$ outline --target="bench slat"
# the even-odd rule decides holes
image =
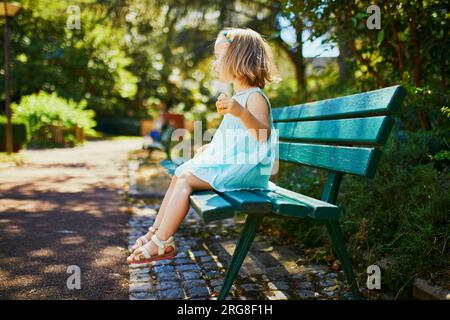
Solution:
[[[168,126],[161,134],[161,141],[164,146],[168,146],[170,144],[172,135],[176,128],[172,126]]]
[[[311,216],[312,218],[327,219],[338,219],[339,215],[339,209],[336,205],[301,194],[275,185],[274,187],[276,193],[296,200],[312,208],[313,208],[313,212]]]
[[[274,124],[279,131],[279,135],[280,139],[293,140],[327,142],[362,144],[371,144],[384,145],[386,141],[394,123],[394,119],[388,116],[381,116],[379,117],[373,117],[346,119],[314,121],[294,122],[278,122]]]
[[[374,175],[376,167],[380,158],[380,151],[374,148],[350,147],[323,145],[297,143],[279,142],[279,159],[285,161],[295,163],[299,163],[315,167],[346,173],[364,176],[371,178]]]
[[[360,117],[391,114],[398,109],[406,93],[405,89],[400,86],[394,86],[386,88],[332,99],[323,100],[315,102],[279,108],[274,108],[272,113],[274,121],[292,121],[301,120],[330,119]]]
[[[277,186],[275,191],[256,190],[252,191],[257,194],[268,199],[272,202],[272,208],[274,213],[285,216],[296,217],[309,217],[315,219],[332,219],[337,220],[339,217],[339,210],[337,206],[312,198],[303,195]]]
[[[212,191],[208,191],[196,191],[191,194],[190,199],[190,203],[200,217],[206,222],[225,219],[230,218],[234,216],[235,212],[234,206],[224,199],[219,195]]]
[[[266,213],[271,212],[272,206],[270,201],[266,199],[254,194],[249,191],[245,190],[241,190],[237,191],[219,192],[222,197],[235,206],[235,208],[245,213]]]
[[[173,162],[173,161],[167,159],[163,159],[159,164],[171,175],[173,175],[175,171],[178,166],[178,165]]]
[[[308,206],[293,199],[284,196],[279,194],[272,191],[260,190],[252,190],[252,192],[271,201],[272,207],[272,211],[281,215],[284,215],[298,217],[305,217],[310,215],[313,210]]]

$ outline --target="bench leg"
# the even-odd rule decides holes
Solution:
[[[261,223],[263,219],[263,215],[256,215],[248,214],[238,242],[234,251],[233,256],[224,280],[221,291],[219,295],[219,300],[224,300],[227,296],[232,285],[252,244]]]
[[[347,252],[343,236],[338,221],[333,220],[329,220],[326,224],[332,243],[334,249],[342,265],[344,271],[352,293],[355,298],[361,297],[359,289],[351,263],[350,259]]]

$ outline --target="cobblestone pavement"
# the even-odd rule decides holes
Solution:
[[[243,223],[242,219],[231,219],[205,224],[192,208],[188,214],[174,237],[177,247],[178,254],[174,259],[158,261],[147,265],[130,265],[130,300],[183,299],[216,299]],[[294,299],[337,299],[348,290],[344,285],[344,275],[342,271],[336,272],[326,265],[314,264],[297,264],[300,257],[290,246],[268,244],[257,237],[248,255],[227,299],[240,300],[252,299],[271,300]],[[148,227],[152,225],[159,208],[158,203],[146,204],[142,201],[135,201],[131,208],[132,214],[128,223],[129,228],[128,232],[129,248],[133,245],[138,237],[146,233]]]

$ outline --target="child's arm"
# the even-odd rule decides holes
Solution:
[[[248,129],[254,129],[249,132],[259,141],[266,141],[270,134],[270,120],[269,107],[265,98],[260,94],[250,94],[247,101],[247,108],[240,108],[244,109],[240,117],[240,118],[243,123]],[[258,131],[262,128],[261,133]]]
[[[235,99],[228,98],[224,95],[219,96],[219,99],[216,104],[218,112],[222,114],[229,113],[240,118],[245,127],[248,129],[250,134],[258,141],[266,141],[270,134],[270,119],[269,108],[266,99],[260,94],[251,94],[247,101],[247,108],[242,107]],[[260,129],[263,132],[259,132]]]

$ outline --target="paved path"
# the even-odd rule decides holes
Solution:
[[[0,299],[128,299],[128,269],[125,263],[126,256],[123,249],[127,244],[125,233],[128,217],[121,209],[123,204],[118,192],[125,182],[128,151],[139,148],[140,140],[125,140],[121,141],[102,141],[88,142],[83,146],[70,149],[58,149],[23,151],[26,161],[25,166],[0,170]],[[66,284],[67,278],[71,275],[66,273],[69,265],[78,265],[81,271],[81,290],[69,290]]]
[[[195,212],[191,209],[175,236],[175,240],[179,254],[174,259],[158,261],[151,264],[141,265],[131,265],[130,270],[130,299],[135,300],[179,299],[215,299],[219,291],[243,222],[230,219],[219,222],[204,224]],[[326,265],[306,263],[296,263],[300,257],[299,250],[285,245],[269,244],[259,240],[255,241],[234,285],[228,299],[271,299],[275,300],[286,299],[336,299],[348,291],[344,286],[344,276],[342,272],[335,272]],[[146,233],[147,228],[153,223],[161,201],[156,199],[148,201],[136,200],[130,202],[131,217],[128,224],[129,248],[139,236]],[[131,170],[132,181],[138,181],[137,189],[148,194],[158,194],[162,186],[166,187],[169,177],[160,166],[156,165],[136,171]],[[140,187],[139,180],[146,184],[145,188]],[[146,179],[139,179],[139,175],[144,175]],[[159,183],[147,183],[152,180]]]

